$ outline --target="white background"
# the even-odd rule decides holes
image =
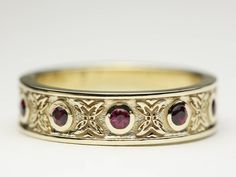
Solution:
[[[165,176],[236,176],[236,114],[235,103],[236,83],[236,0],[222,0],[152,0],[123,0],[96,0],[89,0],[85,1],[79,0],[0,0],[0,111],[0,176],[32,176],[36,177],[57,176],[110,176],[150,176],[160,177]],[[96,64],[102,61],[119,61],[140,62],[157,65],[161,64],[210,72],[218,77],[219,84],[218,97],[218,130],[216,135],[204,140],[185,144],[165,146],[137,147],[103,147],[63,144],[48,142],[28,137],[20,133],[18,126],[18,77],[25,72],[65,65],[79,65],[84,62]]]

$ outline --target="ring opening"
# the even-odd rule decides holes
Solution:
[[[161,90],[174,89],[179,88],[188,87],[199,84],[204,77],[200,74],[185,71],[162,69],[132,69],[128,68],[123,69],[115,68],[110,69],[106,68],[92,68],[90,69],[73,69],[44,72],[36,74],[35,77],[36,82],[42,85],[64,89],[96,91],[140,91]]]

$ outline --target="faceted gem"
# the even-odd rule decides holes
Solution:
[[[53,119],[56,125],[57,124],[59,126],[64,126],[67,122],[68,118],[68,114],[66,110],[64,108],[60,107],[57,107],[53,110],[52,115]]]
[[[111,113],[110,118],[110,122],[113,127],[117,129],[123,129],[127,127],[129,125],[130,121],[130,116],[129,112],[125,109],[121,108],[118,108],[114,109]]]
[[[188,117],[188,115],[185,105],[185,103],[179,103],[177,104],[172,106],[170,110],[171,117],[172,121],[175,125],[179,126],[183,125],[186,121]]]
[[[216,101],[214,99],[212,102],[212,114],[215,115],[216,113]]]
[[[20,111],[22,116],[25,116],[26,110],[26,104],[24,100],[22,99],[20,103]]]

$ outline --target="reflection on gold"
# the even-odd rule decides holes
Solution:
[[[159,69],[146,69],[114,68],[109,69],[107,68],[95,68],[93,69],[74,69],[57,71],[40,74],[36,75],[36,80],[41,84],[53,87],[78,90],[104,91],[141,91],[158,90],[178,88],[190,86],[197,84],[201,81],[202,77],[200,75],[188,72],[171,70]]]

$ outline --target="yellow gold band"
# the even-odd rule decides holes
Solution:
[[[178,143],[203,138],[213,133],[216,122],[215,115],[216,79],[212,76],[200,73],[187,71],[168,69],[144,68],[113,67],[109,68],[94,68],[66,69],[33,73],[23,76],[20,80],[21,109],[20,124],[23,129],[27,134],[43,139],[61,142],[84,144],[111,145],[145,145]]]

